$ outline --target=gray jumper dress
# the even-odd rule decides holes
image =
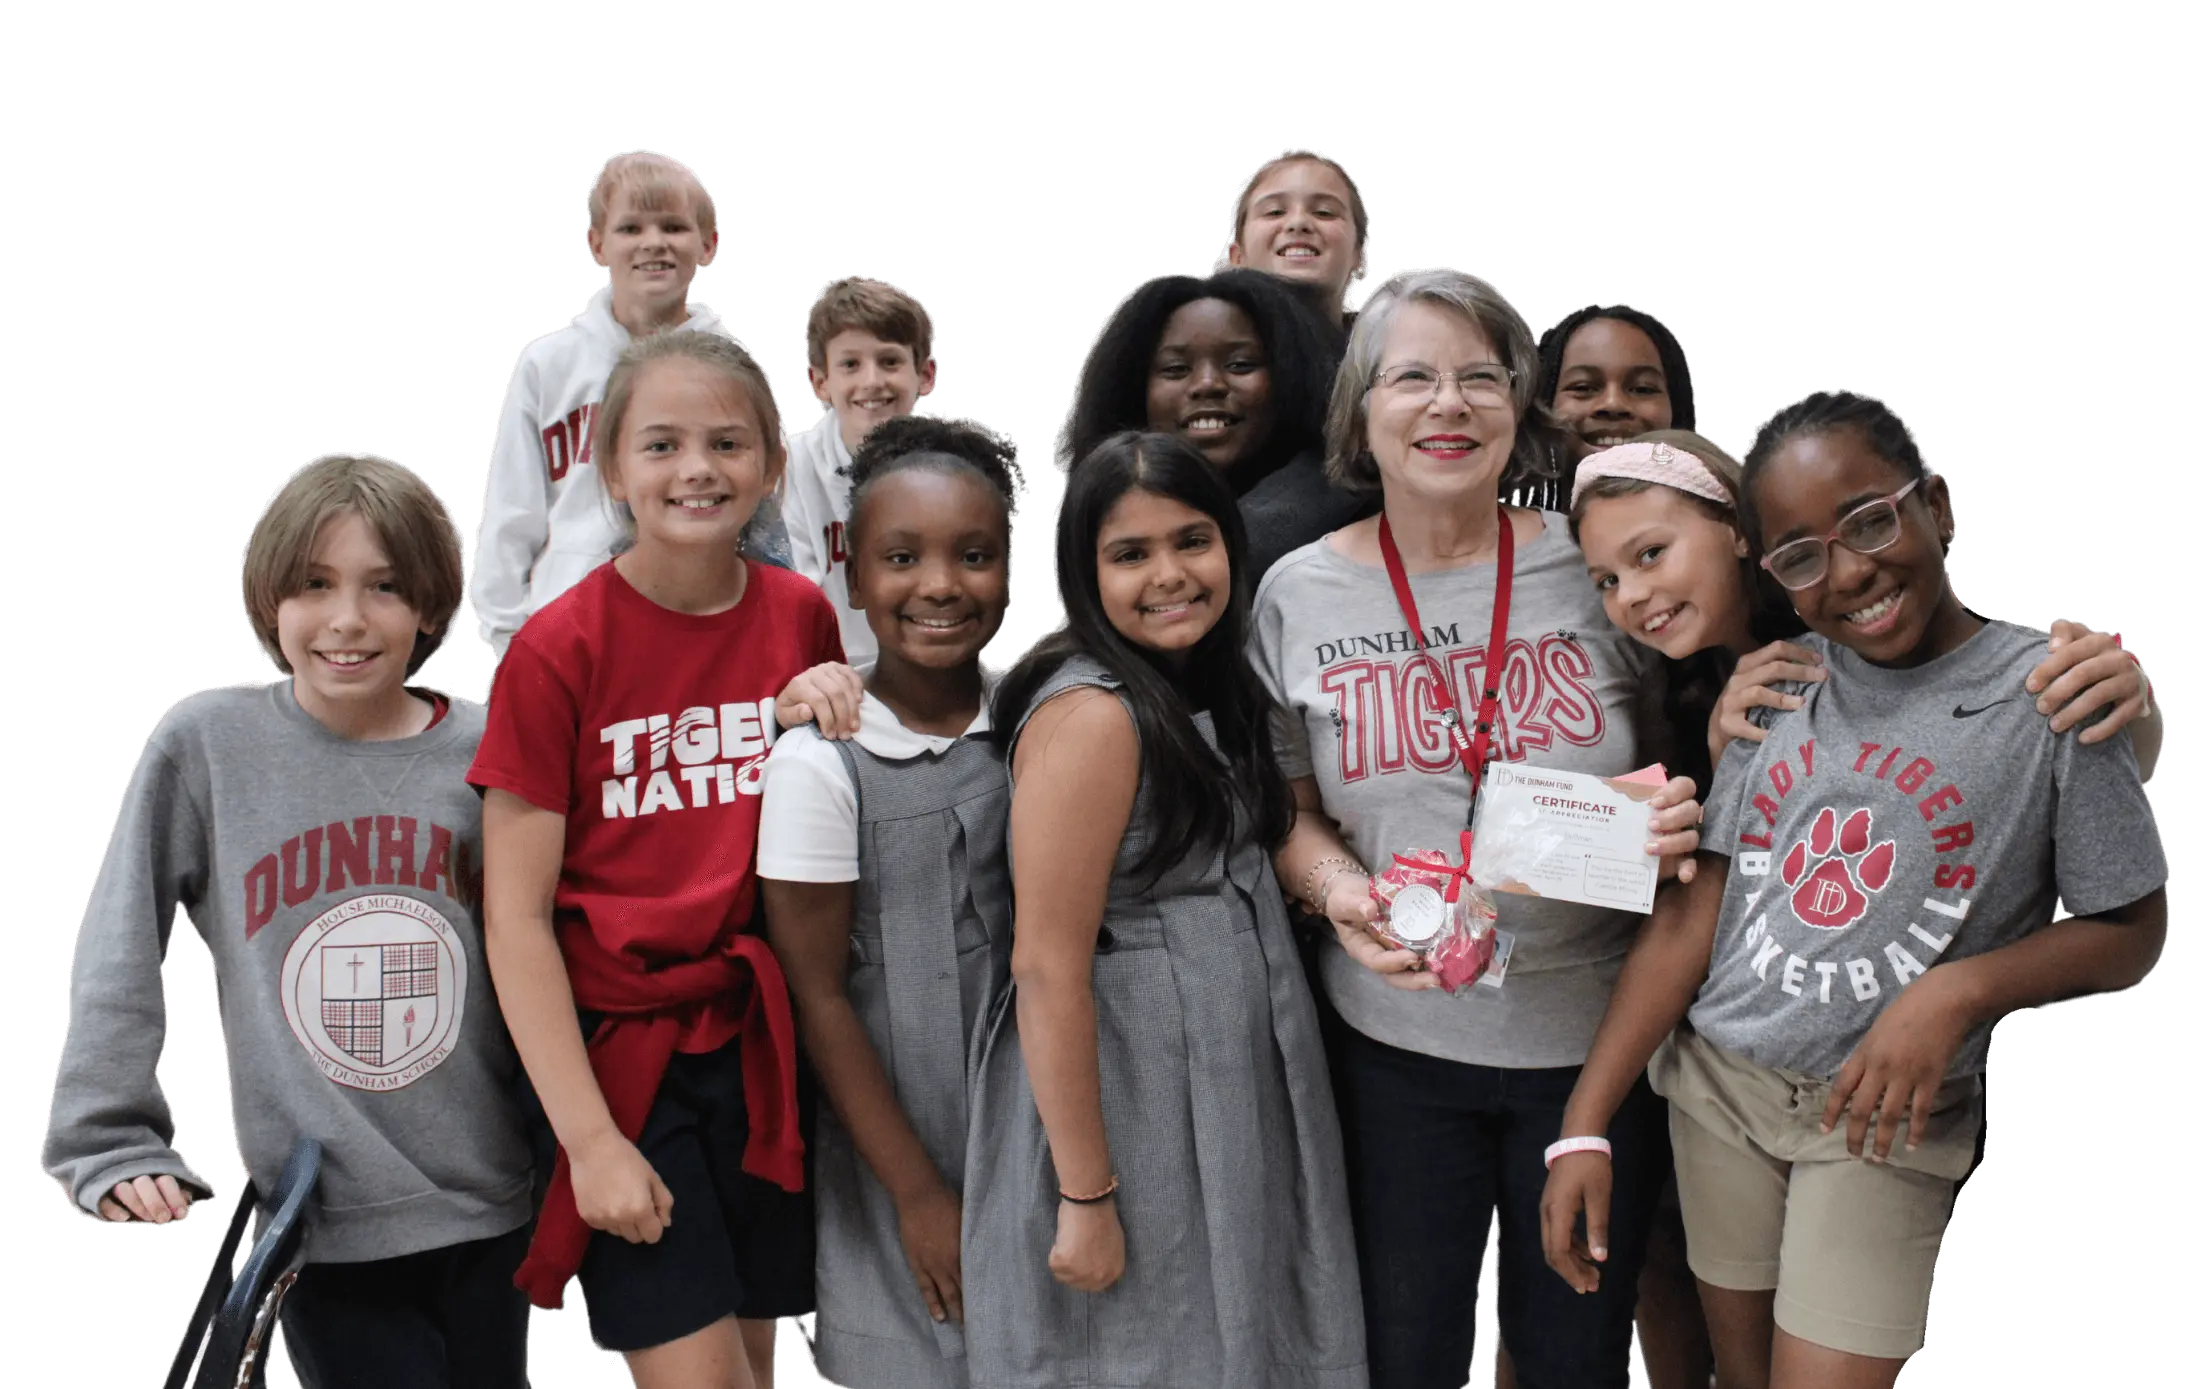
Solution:
[[[1010,787],[994,736],[984,732],[962,737],[943,753],[882,759],[849,741],[833,742],[858,792],[860,877],[857,882],[846,993],[920,1142],[948,1184],[962,1192],[967,1130],[967,1055],[974,1028],[991,1010],[1008,972],[1009,880],[1005,853]],[[931,1320],[902,1252],[894,1201],[857,1152],[841,1122],[825,1104],[817,1115],[814,1163],[817,1229],[817,1369],[830,1380],[859,1389],[963,1389],[967,1382],[962,1329]]]
[[[968,1353],[976,1389],[1047,1389],[1051,1386],[1165,1386],[1169,1389],[1363,1389],[1367,1382],[1361,1302],[1338,1126],[1313,1003],[1268,854],[1242,832],[1226,852],[1198,851],[1153,882],[1128,871],[1152,833],[1148,785],[1142,782],[1119,853],[1093,963],[1101,1108],[1115,1168],[1127,1263],[1120,1281],[1097,1295],[1065,1288],[1048,1270],[1060,1189],[1027,1076],[1012,987],[1005,984],[975,1041],[963,1240]],[[1028,710],[1075,686],[1119,687],[1101,667],[1075,656],[1042,686]],[[1212,740],[1205,713],[1195,723]]]

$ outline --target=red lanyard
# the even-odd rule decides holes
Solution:
[[[1481,777],[1493,754],[1490,739],[1500,703],[1507,653],[1507,633],[1514,563],[1514,542],[1511,521],[1501,506],[1498,511],[1498,569],[1494,593],[1485,685],[1471,736],[1459,733],[1459,710],[1441,664],[1428,643],[1414,597],[1386,517],[1379,518],[1379,543],[1391,585],[1414,638],[1425,657],[1442,722],[1461,740],[1458,753],[1471,779],[1467,824],[1460,837],[1461,856],[1457,871],[1450,874],[1444,894],[1447,902],[1456,902],[1471,863],[1472,820]]]

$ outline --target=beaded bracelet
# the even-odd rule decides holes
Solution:
[[[1354,864],[1333,870],[1322,882],[1316,914],[1328,918],[1328,899],[1337,879],[1348,874],[1355,874],[1365,878],[1369,875],[1364,867]]]
[[[1060,1190],[1060,1196],[1064,1201],[1077,1205],[1089,1205],[1098,1204],[1112,1197],[1119,1189],[1119,1181],[1114,1172],[1107,1185],[1097,1192],[1087,1195],[1077,1195]]]
[[[1348,855],[1334,855],[1319,859],[1310,865],[1305,876],[1314,890],[1312,909],[1315,915],[1327,915],[1328,891],[1341,872],[1351,871],[1367,877],[1367,870],[1355,859]],[[1331,864],[1339,865],[1318,882],[1315,877],[1316,870]]]

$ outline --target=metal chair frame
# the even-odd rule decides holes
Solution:
[[[318,1141],[304,1138],[294,1149],[271,1195],[262,1202],[248,1186],[236,1210],[164,1385],[171,1389],[264,1389],[266,1360],[282,1301],[303,1263],[305,1237],[304,1210],[317,1185],[323,1153]],[[233,1261],[248,1219],[261,1207],[268,1211],[263,1229],[237,1273]]]

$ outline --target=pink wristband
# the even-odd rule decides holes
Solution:
[[[1557,1158],[1578,1152],[1600,1152],[1608,1158],[1611,1154],[1611,1145],[1607,1139],[1600,1137],[1576,1137],[1559,1140],[1548,1146],[1544,1154],[1544,1160],[1547,1170]]]

